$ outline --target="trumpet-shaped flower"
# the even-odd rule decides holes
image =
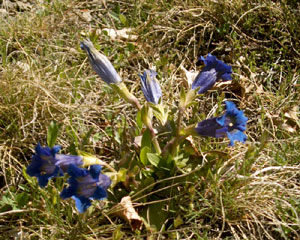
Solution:
[[[97,51],[94,46],[92,42],[88,39],[87,39],[80,43],[80,45],[81,49],[85,50],[88,56],[91,65],[94,70],[98,74],[100,78],[108,84],[112,84],[112,83],[116,84],[121,82],[122,81],[120,77],[111,63],[106,56],[105,56]]]
[[[234,103],[230,101],[226,101],[226,110],[225,114],[220,117],[216,117],[205,120],[197,124],[197,126],[195,129],[198,134],[202,136],[209,136],[217,138],[223,137],[227,136],[230,140],[230,145],[233,146],[235,141],[245,142],[247,138],[245,134],[243,133],[246,129],[246,125],[248,118],[244,116],[243,111],[237,109]]]
[[[232,80],[231,76],[232,70],[231,66],[230,66],[219,60],[214,56],[210,54],[208,54],[206,58],[205,58],[201,56],[198,60],[199,63],[199,61],[203,61],[205,65],[205,66],[196,77],[193,83],[192,84],[192,89],[196,89],[200,87],[199,91],[197,92],[200,94],[205,92],[213,87],[215,83],[221,79],[224,81]]]
[[[62,176],[67,170],[69,164],[82,165],[84,159],[80,156],[67,155],[61,154],[57,154],[61,148],[61,147],[57,145],[52,148],[47,147],[43,147],[38,143],[35,149],[35,153],[32,157],[32,163],[28,166],[26,171],[28,175],[37,177],[39,185],[42,187],[46,186],[50,178],[58,176]]]
[[[102,167],[99,165],[91,165],[90,170],[79,168],[75,165],[71,164],[68,169],[68,174],[71,176],[68,182],[70,187],[64,188],[60,195],[64,199],[72,197],[75,201],[75,204],[77,208],[81,213],[85,211],[91,204],[91,199],[97,199],[101,200],[107,197],[106,189],[110,186],[111,182],[108,176],[104,175],[105,174],[100,174]]]
[[[156,72],[153,70],[145,70],[143,74],[144,75],[140,75],[141,81],[141,87],[145,97],[147,101],[152,103],[156,105],[159,103],[159,100],[162,96],[162,92],[159,84],[157,80],[156,81],[157,72]]]

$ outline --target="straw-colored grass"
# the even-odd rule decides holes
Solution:
[[[0,1],[0,171],[0,239],[116,239],[123,234],[123,239],[214,239],[300,239],[300,126],[299,115],[300,17],[300,6],[298,1],[176,1],[147,0],[143,1],[56,1],[29,1],[24,5],[11,1]],[[233,148],[227,148],[225,144],[213,139],[194,139],[194,143],[199,152],[198,159],[202,168],[183,183],[176,185],[177,175],[166,188],[185,189],[184,193],[172,198],[178,205],[178,211],[166,220],[165,228],[154,232],[144,229],[138,233],[132,232],[128,224],[119,218],[108,216],[110,203],[96,202],[87,213],[81,215],[76,211],[73,201],[61,201],[59,197],[62,181],[53,182],[45,189],[39,188],[35,180],[24,174],[37,143],[46,144],[47,128],[52,120],[62,124],[57,144],[62,145],[64,153],[72,153],[75,147],[93,153],[114,166],[128,157],[124,152],[135,154],[127,133],[135,126],[135,109],[115,95],[112,89],[99,79],[89,66],[85,53],[79,48],[79,42],[86,36],[98,43],[96,47],[108,56],[131,91],[143,102],[138,75],[145,69],[156,67],[163,92],[163,100],[173,111],[178,104],[179,89],[188,86],[180,65],[190,70],[200,70],[195,64],[198,56],[212,53],[233,67],[233,83],[219,85],[212,91],[197,98],[198,108],[196,112],[192,109],[185,117],[185,125],[222,113],[221,103],[224,99],[236,101],[249,119],[247,129],[248,140],[246,144],[238,144]],[[123,37],[113,39],[103,29],[132,28],[128,38]],[[169,195],[162,196],[165,189],[156,189],[156,193],[146,191],[142,194],[154,195],[160,192],[161,201],[170,202]],[[132,200],[139,207],[147,205],[138,196]],[[204,173],[203,169],[210,169],[209,174]]]

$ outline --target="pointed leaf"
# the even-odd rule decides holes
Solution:
[[[58,136],[59,130],[61,126],[61,124],[57,124],[55,121],[51,121],[50,125],[48,126],[47,137],[47,144],[51,149],[54,146]]]
[[[149,147],[145,146],[146,147],[143,147],[140,153],[140,160],[141,162],[145,167],[148,163],[148,159],[147,154],[150,153],[151,153],[151,149]]]
[[[143,147],[149,147],[147,148],[151,149],[152,143],[152,137],[150,132],[149,129],[148,129],[144,131],[142,138],[141,145],[141,149],[145,148]]]
[[[121,226],[117,226],[113,233],[113,237],[112,235],[113,240],[119,240],[123,239],[124,234],[125,233],[121,231]]]
[[[160,161],[160,157],[157,155],[153,153],[147,153],[147,156],[148,160],[153,166],[158,167]]]
[[[136,117],[136,122],[139,128],[141,129],[143,124],[141,116],[141,111],[138,111]]]
[[[180,91],[180,101],[179,106],[183,108],[185,107],[186,98],[186,94],[184,89],[182,88]]]
[[[127,21],[126,17],[122,14],[119,14],[119,18],[122,24],[127,25]]]
[[[150,228],[155,228],[156,231],[160,231],[163,227],[168,215],[166,211],[163,210],[164,206],[164,203],[155,203],[157,204],[153,204],[149,205],[149,207],[143,209],[140,214],[147,222],[150,226]]]

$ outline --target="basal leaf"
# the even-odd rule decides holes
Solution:
[[[150,132],[148,128],[143,134],[141,144],[141,149],[145,148],[143,147],[149,147],[147,148],[151,149],[152,143],[152,137]]]
[[[58,136],[59,130],[61,126],[61,124],[57,124],[55,121],[51,121],[51,122],[48,127],[47,136],[47,144],[51,149],[54,146]]]
[[[145,146],[145,148],[144,146],[140,152],[140,160],[141,162],[145,167],[148,163],[148,158],[147,154],[150,153],[151,153],[151,149],[149,147]]]
[[[160,161],[160,157],[157,155],[153,153],[147,153],[147,156],[148,160],[153,166],[158,167]]]

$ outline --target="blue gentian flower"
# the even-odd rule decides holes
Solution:
[[[60,151],[61,147],[57,145],[52,148],[47,147],[43,147],[38,143],[35,149],[36,153],[32,156],[32,160],[31,164],[27,167],[26,171],[28,175],[37,177],[39,185],[42,187],[46,186],[50,178],[58,176],[62,176],[67,170],[70,163],[75,164],[79,166],[83,164],[83,158],[80,156],[67,155],[61,154],[56,154]]]
[[[220,60],[219,60],[214,56],[210,54],[208,54],[206,58],[205,58],[201,56],[198,60],[199,63],[199,61],[203,61],[205,65],[205,66],[196,77],[193,83],[192,84],[192,89],[197,89],[199,86],[200,88],[198,92],[200,94],[205,92],[213,87],[215,83],[221,79],[225,81],[231,80],[232,69],[231,67]]]
[[[214,117],[203,121],[197,124],[197,126],[195,129],[198,134],[202,136],[209,136],[217,138],[223,137],[227,136],[230,140],[230,145],[233,146],[235,141],[245,142],[247,136],[243,133],[246,129],[246,125],[248,118],[244,116],[243,111],[237,109],[234,103],[230,101],[226,101],[226,111],[224,115],[220,117]]]
[[[145,70],[143,74],[144,75],[140,75],[141,81],[141,87],[145,97],[147,101],[152,103],[156,105],[159,103],[159,100],[162,96],[162,91],[159,84],[157,80],[156,81],[157,72],[153,70]]]
[[[81,49],[86,51],[87,54],[91,65],[94,70],[99,76],[102,80],[108,84],[116,84],[121,82],[122,81],[120,77],[111,63],[106,56],[105,56],[97,51],[94,46],[92,42],[88,39],[87,39],[80,43],[80,45]]]
[[[77,208],[81,213],[85,211],[91,204],[91,199],[97,199],[101,200],[107,197],[106,189],[110,186],[111,182],[108,176],[104,175],[105,174],[100,174],[102,167],[99,165],[91,165],[90,170],[79,168],[75,165],[71,164],[68,169],[68,174],[71,176],[68,182],[70,187],[63,189],[60,195],[63,199],[69,198],[71,197],[75,200],[75,204]]]

